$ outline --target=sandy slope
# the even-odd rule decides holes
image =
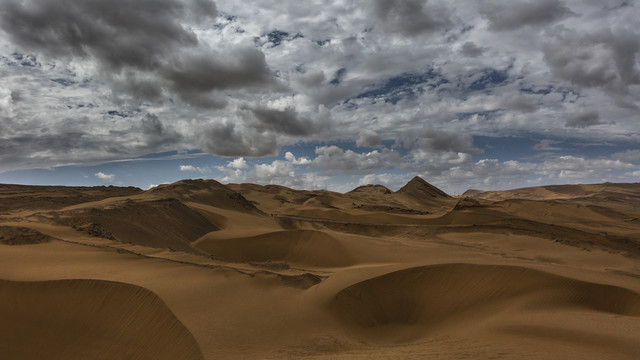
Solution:
[[[0,354],[18,359],[140,359],[144,358],[163,359],[201,359],[202,355],[194,338],[156,295],[143,288],[127,284],[93,280],[64,280],[37,282],[14,282],[2,280],[0,284],[0,313],[4,323],[0,330]]]
[[[13,199],[13,205],[3,205],[0,220],[0,349],[4,358],[163,358],[180,359],[315,358],[319,359],[456,358],[513,358],[636,359],[640,349],[640,212],[634,200],[640,198],[640,184],[583,185],[521,189],[504,192],[469,192],[466,198],[452,198],[421,179],[414,179],[397,193],[380,186],[365,186],[344,194],[248,184],[223,185],[214,181],[183,181],[144,192],[134,189],[0,186],[0,198]]]

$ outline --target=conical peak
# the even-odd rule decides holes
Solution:
[[[397,192],[402,193],[408,194],[414,196],[428,196],[434,198],[446,198],[451,197],[443,191],[427,182],[419,176],[416,176]]]

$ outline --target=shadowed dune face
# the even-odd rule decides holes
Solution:
[[[198,345],[191,334],[156,295],[141,287],[120,283],[95,280],[66,280],[39,282],[15,282],[0,280],[0,317],[3,323],[0,327],[0,352],[4,359],[157,359],[202,359]]]
[[[354,260],[342,243],[328,234],[320,231],[310,230],[290,230],[273,232],[251,237],[219,240],[210,240],[199,242],[197,247],[208,254],[237,262],[253,262],[282,261],[290,263],[315,267],[339,267],[352,265]]]
[[[490,265],[446,264],[412,268],[394,272],[357,283],[342,290],[335,297],[333,305],[340,317],[361,327],[370,328],[392,324],[401,325],[421,325],[425,328],[433,327],[463,315],[468,318],[494,316],[498,312],[514,308],[525,309],[586,309],[621,315],[640,317],[640,295],[624,288],[580,281],[522,267]]]
[[[160,199],[151,201],[137,200],[138,201],[128,200],[107,206],[84,208],[63,213],[58,222],[64,224],[73,226],[79,230],[86,231],[93,236],[108,238],[140,245],[158,248],[166,248],[186,252],[198,252],[189,245],[203,234],[219,229],[203,216],[176,199]]]

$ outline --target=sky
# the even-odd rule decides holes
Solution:
[[[381,184],[396,190],[416,175],[454,195],[469,189],[493,190],[566,183],[640,182],[640,2],[631,0],[491,0],[469,1],[419,0],[259,0],[0,0],[0,183],[56,185],[107,185],[149,187],[186,178],[215,179],[224,183],[278,184],[301,189],[325,189],[344,192],[364,184]]]

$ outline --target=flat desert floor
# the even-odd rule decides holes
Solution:
[[[551,186],[496,192],[469,191],[462,196],[452,197],[417,177],[395,193],[382,186],[363,186],[345,194],[323,191],[301,191],[273,185],[234,184],[224,185],[212,180],[186,180],[145,191],[135,188],[103,187],[59,187],[0,185],[0,352],[2,359],[575,359],[638,359],[640,352],[640,184],[612,184]]]

